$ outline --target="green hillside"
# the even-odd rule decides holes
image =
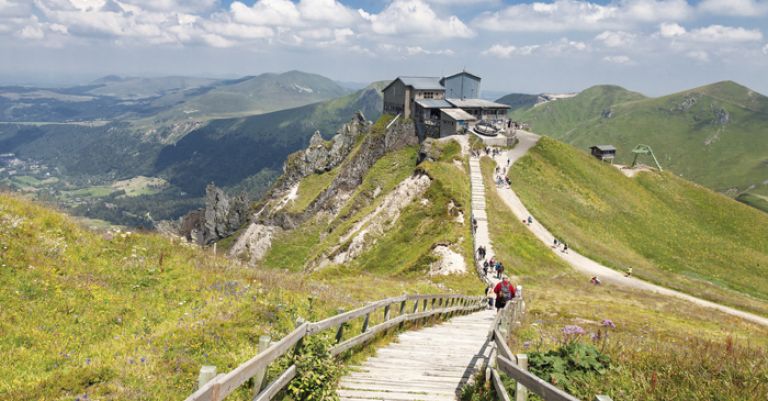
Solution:
[[[573,98],[554,102],[516,113],[514,117],[530,122],[534,131],[554,137],[583,149],[596,144],[612,144],[618,148],[617,163],[631,163],[633,155],[630,150],[640,143],[650,145],[663,167],[685,178],[731,196],[747,192],[764,196],[768,194],[768,104],[768,98],[734,82],[726,81],[658,98],[648,99],[623,96],[615,99],[622,101],[597,102],[590,89]]]
[[[539,99],[539,95],[523,94],[513,93],[504,96],[496,100],[497,103],[508,104],[511,108],[510,112],[514,112],[521,109],[525,110],[532,107],[537,103]]]
[[[138,121],[136,125],[168,124],[190,120],[196,121],[246,116],[293,108],[342,96],[350,92],[324,76],[296,71],[290,71],[282,74],[267,73],[252,77],[247,77],[230,81],[222,81],[203,93],[186,99],[180,104],[147,119]]]
[[[546,245],[541,243],[512,213],[495,192],[493,161],[487,157],[482,160],[485,182],[490,235],[496,257],[504,263],[514,282],[523,286],[527,312],[522,325],[513,335],[510,344],[512,353],[525,353],[529,355],[529,367],[534,363],[532,354],[561,349],[570,342],[593,347],[601,354],[610,358],[610,368],[599,373],[583,368],[582,361],[595,360],[582,348],[572,354],[571,364],[558,365],[565,360],[556,358],[550,360],[558,371],[570,372],[567,383],[561,375],[551,380],[581,400],[594,400],[597,394],[607,394],[615,400],[761,401],[768,390],[768,383],[761,378],[768,373],[768,354],[765,347],[768,337],[768,329],[735,317],[697,306],[689,302],[610,284],[598,286],[591,285],[587,277],[571,268]],[[568,336],[563,333],[566,326],[577,326],[585,330],[583,335]],[[591,188],[569,188],[568,197],[579,197]],[[564,154],[565,160],[580,153],[572,149]],[[548,174],[559,169],[551,166],[541,174]],[[614,198],[609,197],[605,201],[619,209],[622,205],[613,205]],[[497,398],[467,398],[462,400],[493,400]],[[524,186],[519,177],[514,188],[519,189]],[[557,219],[565,218],[569,210],[565,209]],[[551,185],[562,186],[561,180],[554,180]],[[540,166],[537,150],[534,166]],[[732,201],[731,205],[741,209],[746,208]],[[560,160],[561,155],[553,155],[552,160]],[[513,390],[514,382],[507,387]]]
[[[362,111],[368,119],[377,119],[381,109],[381,85],[377,83],[365,89],[333,99],[295,108],[248,117],[210,121],[186,134],[176,144],[166,144],[144,138],[142,131],[127,123],[114,123],[102,126],[49,125],[33,126],[16,124],[0,125],[0,153],[12,152],[22,159],[33,160],[46,166],[46,170],[24,171],[24,175],[32,175],[45,181],[50,173],[59,179],[55,185],[42,186],[33,194],[41,199],[58,201],[61,207],[72,208],[91,217],[134,226],[149,225],[145,213],[150,212],[154,219],[172,219],[195,208],[205,186],[210,182],[258,197],[269,187],[278,174],[287,155],[305,147],[312,134],[318,129],[326,139],[331,137],[342,124],[352,119],[357,111]],[[173,184],[160,193],[146,196],[127,198],[118,193],[97,197],[89,197],[81,204],[75,204],[60,196],[62,192],[108,185],[114,181],[138,176],[159,177]],[[118,206],[114,208],[105,207],[106,203]],[[0,171],[0,185],[5,182]],[[21,187],[9,181],[14,189]]]
[[[570,135],[575,126],[590,120],[604,116],[616,104],[646,99],[643,95],[617,86],[607,85],[602,85],[589,88],[571,98],[561,99],[545,103],[526,109],[519,109],[512,114],[515,120],[530,122],[535,131],[558,137],[563,137]]]
[[[714,301],[757,312],[764,315],[768,314],[768,215],[668,173],[644,172],[633,178],[626,177],[617,169],[567,145],[544,136],[527,156],[514,165],[509,175],[518,193],[533,215],[572,248],[618,270],[633,266],[635,275],[656,283]]]
[[[0,194],[0,357],[9,362],[0,366],[0,400],[72,400],[76,399],[153,400],[179,400],[195,391],[200,365],[216,365],[221,373],[229,371],[257,353],[259,335],[268,334],[277,339],[292,330],[298,317],[315,320],[335,314],[338,307],[353,308],[371,300],[408,293],[442,293],[458,287],[449,280],[432,281],[425,277],[395,277],[384,271],[355,271],[353,276],[343,271],[323,276],[242,267],[237,263],[211,254],[208,250],[176,244],[158,235],[126,232],[95,233],[81,228],[68,217],[6,194]],[[230,399],[249,400],[246,385]]]

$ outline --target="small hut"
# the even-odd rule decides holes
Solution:
[[[596,145],[591,147],[591,155],[602,161],[610,161],[612,164],[616,154],[616,148],[611,145]]]

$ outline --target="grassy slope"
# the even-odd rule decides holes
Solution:
[[[575,395],[583,400],[593,399],[596,394],[608,394],[615,400],[739,400],[762,400],[768,390],[768,386],[763,378],[768,372],[768,355],[764,348],[768,342],[768,330],[727,315],[698,307],[683,301],[608,285],[597,287],[590,285],[587,278],[574,271],[535,238],[516,218],[496,194],[491,179],[494,164],[485,157],[482,162],[486,180],[489,227],[496,255],[506,266],[514,281],[523,285],[528,309],[523,326],[512,340],[512,352],[523,353],[556,347],[562,337],[561,329],[566,325],[580,325],[589,333],[606,330],[599,323],[604,319],[611,319],[618,327],[610,333],[603,349],[612,359],[613,366],[605,375],[576,383]]]
[[[669,174],[643,173],[634,178],[627,178],[616,169],[598,161],[566,144],[545,137],[528,154],[515,165],[509,174],[521,198],[535,216],[556,235],[577,250],[620,271],[631,265],[639,277],[704,298],[764,314],[768,313],[768,216],[710,191]]]
[[[581,94],[574,98],[556,102],[520,113],[518,117],[531,122],[535,131],[561,139],[583,149],[598,143],[610,143],[617,147],[617,162],[631,163],[633,156],[631,149],[639,143],[650,144],[663,167],[696,182],[718,191],[734,188],[752,191],[750,186],[755,185],[758,190],[768,191],[768,184],[763,184],[768,176],[768,141],[766,135],[760,135],[768,126],[768,98],[763,96],[733,82],[722,82],[659,98],[614,103],[612,118],[601,118],[601,109],[593,107],[589,98]],[[717,124],[716,112],[721,109],[729,112],[729,122],[724,125]],[[687,109],[682,106],[686,99],[695,99],[696,103]],[[643,159],[647,165],[653,162]],[[574,110],[582,111],[577,115]]]
[[[458,143],[446,143],[443,159],[435,162],[425,162],[418,166],[434,180],[424,197],[430,201],[426,204],[415,202],[404,209],[393,227],[358,258],[343,266],[329,266],[318,272],[319,276],[327,276],[368,274],[393,276],[416,281],[424,280],[429,265],[432,261],[431,248],[438,243],[460,243],[460,250],[469,263],[472,253],[468,221],[468,213],[464,215],[465,225],[453,222],[454,216],[448,213],[447,205],[452,199],[461,209],[469,204],[469,185],[467,176],[453,163],[454,158],[460,159]],[[416,169],[417,148],[409,147],[386,155],[374,164],[362,183],[342,207],[339,215],[329,221],[322,218],[314,218],[293,231],[283,233],[275,239],[263,262],[266,267],[300,270],[310,261],[314,260],[340,242],[339,238],[358,222],[373,211],[398,184],[413,174]],[[463,289],[475,293],[480,289],[472,271],[466,274],[434,278],[429,281],[445,284],[452,288]],[[377,187],[381,189],[377,197],[372,196]]]
[[[158,235],[134,234],[109,239],[79,227],[67,217],[11,196],[0,195],[0,359],[13,362],[0,366],[0,398],[16,400],[71,400],[86,393],[92,399],[147,400],[178,400],[194,390],[199,367],[205,364],[215,365],[226,372],[256,354],[259,335],[267,334],[277,338],[291,330],[296,318],[318,319],[333,314],[337,307],[355,307],[366,301],[409,292],[445,292],[429,281],[389,278],[385,275],[362,274],[369,286],[360,287],[357,276],[311,277],[282,271],[243,269],[224,259],[215,259],[201,250],[175,245]],[[245,390],[231,399],[246,399]],[[316,299],[310,308],[308,297]]]

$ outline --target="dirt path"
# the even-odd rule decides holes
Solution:
[[[614,284],[675,297],[694,303],[701,306],[714,309],[768,327],[768,318],[735,309],[660,286],[635,278],[625,278],[623,273],[612,269],[571,250],[564,254],[560,249],[551,249],[555,254],[567,262],[578,271],[590,277],[598,276],[604,284]],[[509,159],[509,166],[513,164],[538,142],[539,136],[528,132],[518,131],[519,144],[511,150],[502,153],[494,159],[499,166],[506,166]],[[520,221],[527,218],[531,215],[512,188],[504,186],[496,189],[502,199]],[[533,217],[533,223],[527,228],[549,248],[553,244],[554,236]]]

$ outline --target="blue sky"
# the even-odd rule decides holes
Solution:
[[[0,0],[0,83],[26,82],[54,83],[81,82],[106,74],[135,75],[197,75],[231,77],[296,69],[324,75],[337,80],[362,82],[389,79],[397,75],[444,75],[465,68],[484,77],[483,89],[504,92],[548,92],[577,91],[596,84],[616,84],[651,95],[660,95],[721,80],[733,80],[768,94],[768,0],[615,0],[611,1],[545,0],[539,2],[488,0],[99,0]]]

